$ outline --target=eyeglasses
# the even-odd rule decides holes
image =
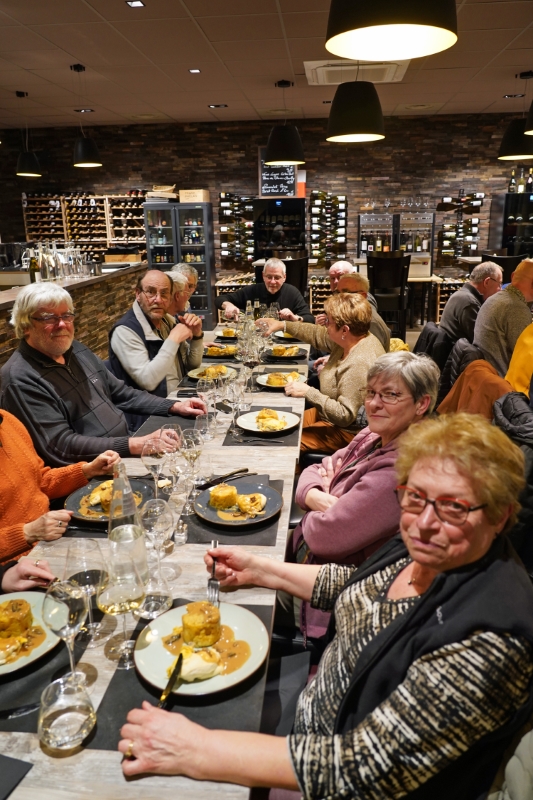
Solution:
[[[73,322],[76,315],[72,312],[69,312],[62,315],[48,314],[43,314],[40,316],[32,316],[31,319],[35,321],[47,324],[51,324],[56,325],[62,320],[65,324],[69,324]]]
[[[490,276],[489,275],[489,279],[497,283],[500,288],[502,287],[502,284],[503,282]]]
[[[149,287],[146,290],[141,288],[141,292],[145,294],[149,299],[154,299],[159,295],[160,298],[164,300],[170,299],[170,290],[158,290],[153,287]]]
[[[432,505],[436,515],[440,521],[458,526],[464,525],[470,512],[485,508],[488,504],[483,504],[475,506],[471,506],[467,501],[445,496],[438,497],[434,500],[429,499],[423,491],[404,485],[398,485],[395,490],[401,508],[404,511],[418,515],[422,513],[428,503]]]
[[[336,291],[338,292],[336,293],[349,294],[361,294],[365,293],[364,290],[357,290],[341,289]]]
[[[368,388],[365,393],[365,399],[369,401],[373,400],[377,395],[384,404],[391,405],[397,404],[402,397],[409,397],[411,396],[402,393],[390,392],[378,392]]]

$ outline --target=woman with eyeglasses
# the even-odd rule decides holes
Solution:
[[[402,351],[383,355],[374,362],[367,373],[365,404],[368,425],[343,449],[304,470],[300,476],[295,498],[298,505],[307,512],[293,533],[289,551],[291,560],[301,563],[323,564],[333,562],[358,566],[398,531],[399,509],[394,493],[396,482],[395,464],[398,451],[398,438],[410,425],[420,421],[433,410],[438,392],[439,370],[433,361],[425,356]],[[317,638],[325,634],[330,614],[279,592],[276,623],[284,627],[298,625],[307,636]]]
[[[287,737],[205,729],[178,714],[160,711],[147,703],[129,714],[118,749],[136,757],[121,764],[126,775],[156,772],[245,785],[278,787],[310,800],[321,798],[405,798],[415,800],[474,800],[485,797],[507,747],[533,709],[533,586],[504,534],[515,518],[518,494],[523,486],[524,457],[502,432],[476,415],[456,414],[413,424],[401,439],[397,465],[401,532],[360,566],[289,564],[251,554],[243,547],[218,547],[204,557],[209,571],[216,556],[216,575],[238,603],[238,587],[251,584],[289,591],[318,607],[334,611],[334,620],[316,676],[299,695],[292,733]]]

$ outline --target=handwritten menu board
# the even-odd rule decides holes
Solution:
[[[259,197],[278,197],[280,196],[293,197],[297,195],[297,166],[269,166],[264,164],[266,147],[259,147]]]

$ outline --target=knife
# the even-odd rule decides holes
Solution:
[[[220,484],[230,477],[235,480],[235,479],[243,477],[247,477],[252,475],[256,475],[258,473],[249,473],[248,467],[243,469],[237,470],[228,474],[212,480],[200,485],[196,487],[199,490],[204,491],[204,490]]]
[[[40,702],[34,703],[18,707],[19,708],[13,708],[0,711],[0,719],[14,719],[34,712],[40,708]]]
[[[176,663],[165,688],[160,697],[157,707],[162,709],[166,708],[167,701],[176,681],[179,677],[179,672],[180,674],[183,659],[183,655],[181,652]]]

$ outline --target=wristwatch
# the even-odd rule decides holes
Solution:
[[[204,338],[204,334],[203,331],[200,335],[196,336],[193,335],[192,338],[192,340],[199,340]]]

